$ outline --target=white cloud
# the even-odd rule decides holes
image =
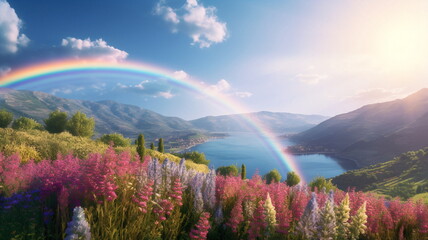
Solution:
[[[185,71],[181,70],[177,71],[176,70],[173,74],[173,76],[175,79],[182,80],[189,78],[189,76]]]
[[[127,52],[120,50],[109,45],[104,40],[100,39],[94,40],[96,41],[91,41],[90,38],[84,39],[79,39],[71,37],[67,37],[69,38],[62,39],[61,45],[63,48],[68,50],[70,55],[77,58],[82,57],[87,57],[94,58],[106,61],[117,62],[123,61],[127,58],[128,54]]]
[[[300,73],[295,76],[295,79],[303,83],[310,85],[314,85],[318,84],[321,80],[327,78],[327,75],[317,74],[304,74]]]
[[[350,100],[356,102],[360,104],[366,104],[376,102],[383,102],[393,100],[400,98],[402,98],[408,95],[408,93],[403,91],[403,89],[399,88],[392,89],[378,88],[374,88],[370,89],[367,89],[358,91],[353,95],[347,97],[343,100]]]
[[[169,99],[175,96],[175,95],[170,92],[172,91],[165,91],[163,92],[159,92],[158,95],[160,97],[162,97],[166,99]]]
[[[247,98],[252,96],[253,94],[250,92],[241,92],[237,91],[239,92],[235,92],[234,95],[241,98]]]
[[[3,66],[2,68],[0,65],[0,77],[5,75],[11,71],[11,68],[9,67]]]
[[[159,15],[163,17],[165,21],[170,22],[174,24],[178,24],[180,21],[177,15],[173,9],[171,7],[163,5],[163,2],[165,1],[161,1],[159,2],[158,2],[155,8],[155,14]]]
[[[0,54],[14,53],[17,52],[20,46],[27,46],[30,40],[25,34],[19,33],[22,26],[22,21],[17,15],[14,9],[10,6],[8,2],[3,0],[0,0]]]
[[[183,7],[175,10],[165,4],[165,0],[160,0],[155,8],[155,14],[162,16],[165,21],[172,23],[174,27],[172,31],[176,32],[181,30],[187,33],[192,40],[192,45],[197,45],[201,48],[209,47],[213,44],[223,42],[227,36],[227,30],[226,23],[220,21],[216,14],[216,8],[212,6],[206,7],[201,4],[199,4],[197,0],[187,0]]]
[[[231,86],[229,82],[224,79],[220,79],[216,84],[212,85],[209,86],[208,89],[213,92],[219,93],[223,93],[228,92],[231,88]]]

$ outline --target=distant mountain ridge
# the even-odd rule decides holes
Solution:
[[[195,127],[212,132],[246,132],[252,130],[248,128],[248,124],[242,119],[245,118],[253,119],[260,122],[271,131],[280,135],[300,132],[306,130],[327,119],[329,117],[318,115],[309,115],[275,112],[262,111],[251,113],[216,116],[209,116],[190,121]]]
[[[144,133],[146,137],[150,140],[161,137],[169,139],[173,139],[185,137],[192,135],[199,134],[201,131],[194,128],[188,121],[175,117],[166,117],[155,112],[131,105],[122,104],[111,101],[103,101],[97,102],[60,98],[46,93],[20,90],[15,90],[4,88],[0,88],[0,109],[5,109],[13,113],[17,117],[23,116],[32,118],[42,123],[48,117],[49,113],[57,109],[66,112],[70,115],[78,111],[85,113],[89,117],[94,117],[96,124],[95,131],[99,134],[118,132],[127,137],[135,138],[140,133]]]
[[[353,159],[361,166],[365,166],[386,161],[403,152],[420,149],[428,146],[428,89],[425,88],[403,99],[382,103],[373,104],[364,106],[354,111],[336,116],[321,123],[315,127],[310,129],[295,136],[292,139],[304,145],[311,147],[320,147],[333,150],[341,157]]]
[[[16,118],[23,116],[32,118],[41,123],[48,117],[49,113],[57,109],[66,112],[71,115],[78,111],[85,113],[88,117],[94,117],[96,124],[95,130],[98,135],[117,132],[123,134],[125,137],[134,138],[140,133],[144,133],[147,141],[153,141],[157,138],[162,137],[170,143],[174,142],[177,145],[189,145],[186,141],[194,144],[203,142],[211,132],[241,131],[245,128],[246,124],[242,124],[242,118],[237,115],[231,115],[215,117],[207,117],[198,119],[191,121],[187,121],[177,117],[167,117],[152,111],[131,105],[123,104],[107,100],[98,102],[60,98],[46,93],[24,90],[16,90],[5,88],[0,88],[0,109],[5,109],[13,113]],[[259,112],[248,114],[257,117],[267,126],[272,129],[280,135],[286,132],[295,132],[307,129],[327,118],[322,116],[314,115],[307,115],[284,113]]]

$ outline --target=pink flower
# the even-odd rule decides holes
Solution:
[[[205,213],[202,213],[199,220],[196,225],[192,228],[190,233],[189,234],[190,238],[192,239],[203,240],[207,238],[207,235],[210,228],[211,227],[208,218],[209,220],[210,214],[207,212],[203,212]]]

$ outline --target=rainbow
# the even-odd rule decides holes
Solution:
[[[101,61],[94,59],[65,59],[51,62],[45,62],[24,67],[14,70],[0,78],[0,87],[7,87],[12,88],[31,83],[66,76],[82,75],[97,73],[102,73],[135,76],[150,76],[162,79],[186,89],[197,92],[212,99],[217,103],[228,109],[238,113],[247,113],[251,111],[240,103],[225,95],[211,89],[199,81],[196,81],[189,78],[177,77],[174,72],[161,68],[147,64],[132,62],[122,62],[118,63]],[[281,167],[286,168],[299,174],[303,180],[304,176],[292,156],[284,151],[276,136],[271,132],[260,122],[248,116],[244,116],[243,120],[256,132],[280,163]]]

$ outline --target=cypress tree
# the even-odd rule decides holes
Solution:
[[[150,147],[151,150],[155,150],[155,146],[153,142],[151,142]]]
[[[246,166],[243,164],[242,163],[241,170],[241,179],[244,180],[246,179]]]
[[[159,140],[158,147],[158,151],[162,153],[164,153],[164,143],[163,138],[160,138]]]
[[[139,134],[138,138],[137,139],[137,145],[136,150],[140,157],[140,160],[143,161],[144,161],[144,156],[146,155],[145,142],[144,136],[143,134]]]

